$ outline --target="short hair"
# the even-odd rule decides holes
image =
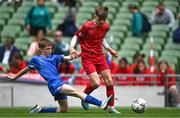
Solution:
[[[119,62],[120,64],[122,60],[123,61],[127,64],[128,64],[128,62],[127,58],[123,57],[119,60]]]
[[[14,58],[23,60],[23,57],[20,51],[16,51],[18,52],[13,52],[15,53],[11,55],[14,57]]]
[[[133,59],[135,59],[139,56],[143,56],[141,57],[145,58],[145,54],[144,53],[136,52],[134,56],[133,55]]]
[[[101,19],[106,19],[108,15],[108,7],[104,7],[100,6],[102,7],[97,7],[95,11],[95,15],[99,17]]]
[[[6,40],[6,42],[10,41],[12,45],[16,42],[15,41],[13,37],[12,36],[8,36]]]
[[[139,9],[137,4],[133,4],[132,3],[128,4],[128,9]]]
[[[165,9],[165,5],[163,3],[159,3],[156,7],[158,9],[162,11]]]
[[[45,38],[42,38],[42,40],[38,42],[39,48],[42,49],[47,46],[52,46],[53,45],[51,41]]]
[[[155,7],[158,7],[165,6],[163,2],[161,2]]]

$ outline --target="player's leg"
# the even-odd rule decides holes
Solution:
[[[84,69],[90,80],[90,84],[88,84],[84,90],[84,94],[85,93],[89,95],[92,91],[93,92],[94,89],[98,88],[100,84],[100,80],[96,71],[96,68],[94,64],[87,60],[82,60],[82,64]],[[82,106],[84,110],[88,110],[89,108],[89,104],[82,100],[81,103]]]
[[[58,108],[54,107],[48,108],[50,107],[44,108],[46,107],[40,107],[39,105],[35,105],[30,111],[30,113],[54,113],[58,112]]]
[[[108,108],[110,113],[121,113],[115,109],[114,106],[114,99],[115,101],[114,97],[115,95],[114,88],[113,79],[112,79],[110,70],[108,69],[101,71],[100,73],[104,80],[106,85],[106,93],[108,98],[111,94],[113,97],[113,98],[111,102],[109,104],[109,108]]]
[[[84,89],[84,93],[88,94],[89,95],[93,90],[98,88],[100,84],[100,80],[98,76],[97,72],[92,72],[94,73],[90,73],[88,76],[90,80],[90,84],[86,86],[85,91]],[[88,110],[89,108],[89,104],[82,100],[81,103],[82,106],[84,110]]]
[[[68,101],[66,100],[58,100],[58,102],[60,106],[61,107],[57,109],[57,112],[62,112],[63,113],[68,112],[69,107],[68,106]]]
[[[58,101],[60,107],[58,108],[54,107],[48,108],[50,107],[44,108],[46,107],[41,107],[38,105],[37,105],[31,109],[30,113],[50,113],[63,112],[63,113],[68,111],[68,105],[67,96],[65,95],[64,95],[61,94],[57,95],[53,98]]]
[[[88,85],[87,86],[84,91],[86,94],[90,94],[94,89],[98,88],[100,84],[100,80],[96,71],[96,68],[94,64],[90,61],[88,59],[84,60],[82,58],[82,64],[84,69],[90,80],[90,84]]]
[[[102,77],[103,78],[106,85],[106,91],[107,97],[111,95],[113,95],[113,99],[110,103],[109,106],[114,106],[114,88],[113,81],[111,75],[111,73],[109,69],[109,65],[107,64],[106,60],[102,60],[102,63],[97,65],[96,68],[98,73],[100,73]]]
[[[113,95],[113,99],[114,99],[114,89],[113,82],[110,71],[111,70],[107,69],[100,72],[100,73],[102,77],[103,78],[106,85],[106,91],[107,97],[111,95]],[[114,100],[112,100],[110,104],[108,105],[110,106],[114,106]]]
[[[84,91],[86,94],[90,94],[93,90],[98,88],[100,86],[100,82],[101,82],[97,73],[98,72],[93,72],[89,74],[88,75],[88,76],[90,80],[90,84],[86,87]]]
[[[169,92],[172,94],[175,99],[177,106],[178,107],[180,107],[180,95],[178,90],[176,86],[174,85],[173,85],[169,87]]]
[[[75,89],[69,85],[64,84],[60,89],[60,92],[69,96],[72,96],[80,98],[80,99],[85,101],[86,102],[97,106],[103,109],[106,108],[106,107],[109,103],[111,100],[112,96],[110,96],[107,100],[103,101],[97,99],[92,96],[88,95],[81,91],[79,91]]]

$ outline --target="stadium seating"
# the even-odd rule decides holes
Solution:
[[[0,31],[4,29],[2,28],[6,25],[6,21],[4,19],[0,19]]]
[[[141,46],[143,43],[142,39],[137,37],[127,37],[125,40],[126,43],[129,44],[137,44]]]
[[[143,52],[148,58],[150,46],[150,36],[153,36],[154,38],[155,55],[157,59],[161,59],[165,58],[180,74],[180,45],[172,43],[172,39],[171,37],[172,31],[167,26],[163,25],[153,25],[152,30],[149,34],[148,40],[144,41],[143,42],[141,38],[133,37],[132,38],[130,30],[132,14],[128,11],[128,4],[132,3],[136,4],[141,8],[139,9],[149,17],[157,4],[162,2],[173,12],[176,17],[180,9],[179,7],[180,1],[178,0],[85,0],[81,7],[80,0],[77,0],[78,5],[77,20],[77,25],[79,28],[87,21],[92,19],[94,15],[95,7],[101,5],[108,6],[109,10],[108,21],[110,23],[111,27],[107,34],[106,39],[108,43],[112,43],[111,45],[114,49],[118,50],[121,56],[126,56],[131,64],[133,62],[132,58],[134,54],[138,51]],[[26,51],[31,41],[29,37],[28,38],[28,33],[24,26],[24,19],[27,13],[33,4],[32,0],[24,0],[21,6],[17,7],[11,6],[6,5],[8,4],[3,4],[0,8],[0,25],[1,39],[1,43],[5,41],[6,37],[10,35],[11,36],[15,37],[16,41],[15,45]],[[65,16],[68,10],[68,7],[61,7],[49,1],[46,1],[46,5],[52,14],[52,21],[53,29],[54,31],[58,24],[62,23]],[[72,37],[64,37],[63,41],[69,43]],[[113,36],[113,42],[111,42],[110,37]],[[51,35],[49,39],[54,39]],[[26,59],[28,59],[25,54]],[[175,57],[172,59],[171,57]]]
[[[136,51],[134,50],[122,50],[118,53],[120,53],[121,57],[133,57],[136,53]]]
[[[144,54],[145,54],[146,58],[146,62],[149,56],[150,56],[150,52],[149,49],[145,49],[140,52]],[[154,54],[155,58],[159,59],[158,58],[160,57],[160,53],[156,50],[155,52],[154,50]]]
[[[134,43],[134,44],[130,46],[130,44],[128,43],[124,43],[121,48],[122,49],[131,50],[140,51],[140,46],[139,45]]]

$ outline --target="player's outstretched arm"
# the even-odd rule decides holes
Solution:
[[[71,56],[72,55],[64,56],[64,60],[67,61],[72,60],[78,57],[80,57],[80,53],[78,53],[77,57],[73,57]]]
[[[103,47],[112,55],[116,57],[120,56],[119,55],[118,52],[111,48],[107,43],[104,37],[103,42]]]
[[[73,59],[79,57],[79,53],[80,54],[77,50],[76,51],[74,47],[75,47],[77,40],[77,36],[76,35],[74,36],[73,37],[70,44],[70,50],[69,48],[70,54]]]
[[[28,66],[27,67],[23,69],[13,77],[14,76],[9,75],[8,74],[7,79],[12,80],[16,80],[17,79],[28,72],[30,69]]]

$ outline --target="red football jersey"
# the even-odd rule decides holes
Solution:
[[[109,29],[110,26],[109,25],[106,21],[101,27],[97,25],[95,21],[93,20],[86,22],[79,31],[75,33],[75,34],[80,42],[81,49],[83,53],[90,52],[91,54],[92,52],[91,57],[94,56],[95,58],[96,54],[103,54],[102,45],[103,38],[104,38],[106,34]]]
[[[138,65],[134,63],[130,65],[129,67],[134,73],[134,71],[137,66]]]
[[[121,69],[118,65],[115,71],[116,74],[132,74],[133,73],[131,69],[131,68],[128,67],[128,65],[125,69]]]
[[[164,85],[169,87],[173,85],[176,85],[176,78],[174,77],[169,77],[168,79],[168,83],[164,82],[167,80],[165,80],[166,78],[166,74],[168,75],[169,74],[173,74],[171,75],[175,74],[174,69],[173,71],[172,67],[169,67],[167,73],[162,73],[163,72],[158,73],[158,72],[156,73],[160,75],[159,76],[157,79],[157,85],[161,86]]]
[[[151,79],[153,78],[149,77],[136,77],[135,80],[135,84],[133,85],[144,85],[142,86],[147,85],[151,85]],[[138,74],[152,74],[150,71],[150,69],[146,67],[143,71],[139,72]]]
[[[11,68],[7,71],[10,73],[12,73],[16,74],[27,66],[27,62],[25,61],[20,61],[18,66],[19,68],[12,66],[14,67],[9,67]]]
[[[117,77],[116,80],[118,84],[123,85],[132,85],[134,80],[134,78],[132,77]],[[115,71],[115,74],[132,74],[133,73],[131,69],[131,67],[130,69],[128,65],[125,69],[121,69],[118,65]]]
[[[109,67],[110,70],[112,74],[114,74],[118,65],[112,60],[111,61]]]
[[[75,70],[75,66],[72,64],[67,65],[67,67],[65,68],[62,67],[62,63],[58,68],[59,72],[63,73],[64,74],[73,74]]]

